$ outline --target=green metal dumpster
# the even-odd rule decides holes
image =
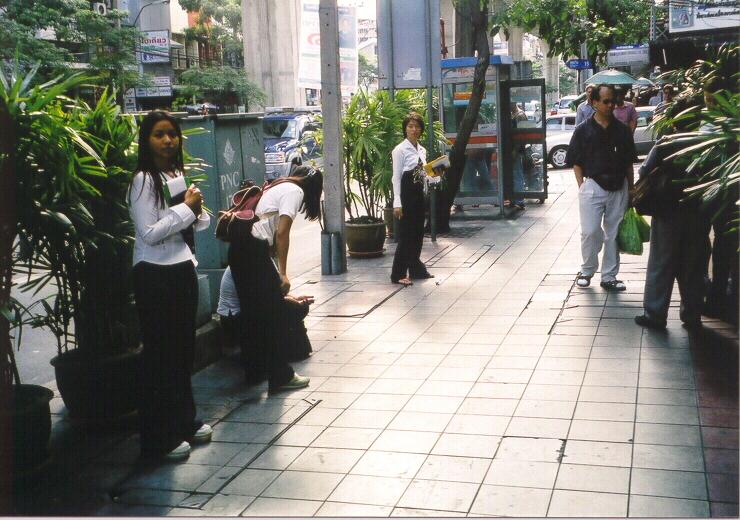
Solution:
[[[187,137],[185,147],[191,155],[200,159],[205,163],[204,169],[210,178],[201,185],[205,203],[214,213],[209,229],[195,234],[196,256],[198,263],[198,273],[208,275],[211,312],[215,312],[218,302],[221,276],[228,263],[228,245],[217,239],[214,232],[218,210],[229,208],[232,194],[237,191],[244,180],[251,179],[258,185],[263,184],[265,175],[264,152],[262,133],[262,113],[241,113],[203,116],[190,116],[180,120],[183,130],[203,127],[207,132]]]

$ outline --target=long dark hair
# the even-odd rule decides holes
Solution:
[[[320,216],[320,202],[323,189],[323,175],[319,169],[307,166],[301,166],[296,168],[291,177],[291,181],[298,185],[303,191],[304,195],[301,210],[309,221],[317,220]]]
[[[138,160],[136,170],[141,172],[150,178],[155,190],[155,196],[156,204],[163,208],[165,199],[162,180],[160,172],[155,163],[149,145],[149,139],[156,124],[161,121],[167,121],[171,123],[177,133],[179,140],[179,148],[172,165],[174,169],[184,172],[183,144],[182,131],[178,122],[172,115],[165,111],[160,110],[156,110],[147,114],[142,120],[140,124],[138,147]]]

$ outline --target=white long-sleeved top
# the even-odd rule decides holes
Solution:
[[[426,164],[426,149],[418,143],[415,147],[408,139],[405,139],[392,150],[392,164],[393,171],[392,178],[393,190],[394,194],[393,207],[398,208],[402,207],[401,200],[401,180],[404,172],[415,169],[421,159],[422,165]]]
[[[190,260],[197,265],[196,259],[180,233],[193,223],[195,232],[209,227],[210,216],[203,210],[198,218],[184,202],[170,207],[164,201],[164,208],[156,203],[155,189],[150,177],[139,171],[134,177],[129,194],[129,212],[135,226],[135,240],[133,258],[133,266],[142,261],[163,265],[170,265]]]

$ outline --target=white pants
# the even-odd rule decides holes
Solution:
[[[585,178],[579,189],[579,202],[581,233],[581,247],[583,262],[580,273],[592,277],[599,267],[598,255],[603,245],[604,249],[601,273],[601,282],[607,282],[615,280],[619,270],[619,253],[616,240],[618,229],[628,205],[628,184],[626,178],[622,189],[615,191],[608,191],[601,188],[592,178]]]

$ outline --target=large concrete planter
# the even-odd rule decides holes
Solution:
[[[356,223],[346,222],[346,236],[348,253],[351,257],[370,258],[382,256],[384,251],[383,247],[386,234],[386,225],[381,219],[376,222],[368,223]]]

